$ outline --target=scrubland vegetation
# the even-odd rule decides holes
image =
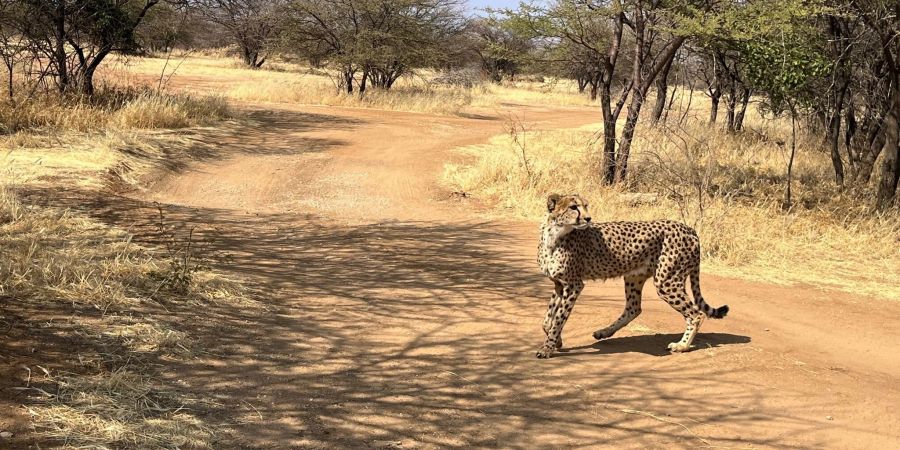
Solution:
[[[198,127],[225,127],[240,119],[241,104],[264,102],[368,108],[446,115],[493,114],[510,105],[596,108],[597,125],[561,130],[532,130],[529,122],[508,122],[508,131],[485,144],[459,149],[464,161],[447,165],[440,183],[479,202],[488,215],[541,221],[547,193],[579,193],[590,200],[595,220],[676,219],[699,229],[707,268],[717,274],[778,283],[800,283],[887,299],[900,299],[900,214],[897,207],[897,132],[900,109],[897,18],[887,2],[746,2],[667,9],[655,3],[557,1],[471,18],[462,13],[460,2],[444,1],[360,2],[292,1],[68,2],[0,1],[0,54],[9,72],[0,107],[3,185],[0,195],[0,298],[34,312],[64,306],[68,324],[44,321],[53,333],[116,344],[116,351],[85,350],[69,368],[32,370],[26,390],[34,401],[26,409],[42,437],[76,448],[213,448],[215,432],[190,407],[210,400],[193,398],[159,381],[148,357],[186,358],[193,354],[190,331],[163,320],[166,303],[242,302],[254,308],[240,284],[203,266],[184,241],[167,251],[133,243],[129,234],[77,211],[32,205],[22,198],[28,189],[105,191],[115,184],[138,188],[141,177],[173,161],[192,158],[188,135]],[[58,23],[67,35],[50,33]]]
[[[124,58],[118,60],[100,77],[110,83],[138,84],[158,81],[161,76],[170,82],[166,86],[176,92],[188,87],[193,91],[205,91],[215,99],[219,95],[234,101],[266,102],[367,108],[451,115],[463,114],[467,108],[495,108],[505,105],[590,106],[591,100],[580,93],[574,81],[550,77],[533,80],[506,80],[500,83],[490,83],[480,79],[479,73],[470,71],[459,74],[462,80],[436,70],[421,71],[401,77],[390,90],[369,90],[364,95],[348,94],[337,87],[335,80],[340,74],[332,70],[312,68],[301,63],[276,60],[269,62],[266,68],[251,70],[221,53],[217,55],[203,55],[192,52],[179,52],[167,58]],[[180,80],[202,78],[204,83],[184,86]]]
[[[42,95],[38,97],[3,103],[0,107],[0,119],[6,135],[22,132],[81,132],[144,129],[172,129],[209,124],[227,117],[229,112],[224,98],[216,96],[195,97],[188,95],[161,94],[148,89],[109,88],[90,98],[79,97],[63,98],[53,95]]]
[[[789,124],[752,114],[745,125],[748,131],[740,134],[727,133],[698,120],[640,130],[634,144],[631,182],[626,186],[605,186],[599,177],[602,158],[599,126],[547,131],[528,131],[528,124],[509,122],[510,134],[495,137],[490,143],[459,149],[468,162],[447,165],[442,179],[449,189],[466,193],[495,209],[495,215],[542,220],[547,192],[579,193],[589,199],[594,219],[605,221],[670,219],[683,221],[698,229],[703,243],[704,269],[715,274],[779,283],[805,283],[818,288],[837,289],[884,298],[899,298],[897,265],[900,261],[900,252],[893,244],[900,235],[900,217],[895,210],[873,215],[865,202],[866,193],[848,191],[835,196],[830,184],[832,176],[829,157],[821,150],[821,138],[809,134],[800,137],[800,156],[795,163],[794,206],[786,212],[783,207],[785,164],[789,151],[784,144],[790,140]]]

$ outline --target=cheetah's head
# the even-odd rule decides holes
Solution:
[[[591,219],[588,209],[588,205],[586,201],[577,194],[567,195],[562,196],[557,194],[551,194],[548,198],[547,203],[548,215],[547,224],[559,229],[565,234],[573,229],[584,229],[589,226]]]

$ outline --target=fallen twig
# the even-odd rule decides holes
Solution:
[[[641,415],[649,417],[662,422],[668,423],[679,426],[693,435],[694,437],[708,446],[712,447],[712,444],[708,441],[702,438],[698,435],[692,430],[688,427],[683,424],[673,420],[658,416],[648,412],[636,410],[628,409],[619,409],[619,411],[628,414]]]

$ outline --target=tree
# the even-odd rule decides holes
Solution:
[[[658,124],[663,115],[664,110],[666,105],[668,88],[668,81],[669,73],[675,60],[674,58],[667,62],[660,73],[657,77],[655,83],[656,97],[653,111],[651,117],[651,121],[654,125]]]
[[[241,58],[248,67],[255,68],[260,68],[265,62],[281,28],[284,0],[196,0],[197,4],[209,20],[221,26],[226,30],[240,50]]]
[[[791,120],[791,149],[787,171],[787,178],[783,206],[789,209],[793,202],[791,189],[793,164],[796,152],[796,124],[798,117],[798,107],[815,103],[817,95],[811,87],[815,81],[827,73],[829,64],[815,38],[816,34],[812,20],[823,12],[821,5],[805,0],[762,0],[746,6],[731,17],[736,21],[754,24],[740,33],[731,35],[730,44],[741,53],[736,59],[740,60],[749,82],[766,96],[769,109],[776,114],[787,112]]]
[[[518,74],[521,70],[522,61],[534,47],[531,41],[527,38],[518,34],[506,27],[502,20],[479,18],[470,22],[466,28],[466,34],[471,35],[470,43],[472,50],[479,60],[482,70],[491,81],[499,83],[506,77],[512,77]]]
[[[17,30],[27,41],[32,51],[47,61],[59,91],[66,92],[73,89],[91,96],[94,92],[93,79],[97,69],[111,52],[134,52],[137,47],[134,37],[135,30],[146,16],[149,10],[163,0],[20,0],[21,11],[15,23]]]
[[[900,5],[896,1],[882,0],[854,0],[849,3],[853,12],[857,15],[867,31],[868,36],[874,41],[874,47],[880,50],[875,53],[880,74],[887,81],[888,87],[887,92],[883,93],[884,103],[884,114],[879,134],[883,137],[873,141],[874,146],[880,144],[879,152],[883,154],[875,199],[875,207],[883,210],[894,204],[900,178],[900,139],[897,132],[900,127]]]
[[[349,94],[357,88],[362,95],[370,83],[378,88],[390,89],[399,77],[416,68],[439,65],[448,57],[442,44],[462,29],[462,3],[458,0],[343,0],[335,2],[323,0],[296,0],[290,4],[283,44],[287,50],[306,58],[328,62],[342,73],[339,83]]]
[[[583,48],[597,56],[599,96],[604,125],[603,180],[609,184],[624,182],[627,176],[631,145],[646,95],[659,75],[672,61],[678,51],[687,39],[687,35],[678,31],[680,22],[688,17],[691,11],[678,4],[659,1],[606,1],[556,0],[545,7],[534,4],[524,4],[517,11],[505,10],[505,14],[519,23],[522,28],[531,30],[535,36],[568,41]],[[630,46],[630,70],[622,73],[619,65],[623,43]],[[626,119],[620,136],[616,132],[618,118],[626,102],[628,102]],[[618,79],[622,81],[622,90],[613,104],[613,82]]]
[[[690,49],[691,59],[691,64],[695,69],[695,76],[706,86],[704,92],[710,99],[710,115],[708,121],[709,124],[715,124],[718,118],[718,114],[722,93],[723,77],[719,65],[713,52],[708,45],[702,45]]]
[[[28,55],[28,46],[21,33],[17,30],[16,23],[22,17],[18,14],[21,13],[12,0],[0,0],[0,57],[6,70],[6,83],[8,100],[13,101],[15,97],[14,71],[16,66]]]
[[[149,11],[144,19],[135,31],[135,40],[142,51],[166,53],[176,46],[187,47],[193,43],[193,38],[196,32],[203,27],[193,10],[176,5],[168,4],[160,4]]]

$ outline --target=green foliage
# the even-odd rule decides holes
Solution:
[[[289,3],[285,30],[281,37],[285,48],[301,56],[336,66],[350,77],[358,71],[379,76],[371,78],[373,83],[385,82],[381,87],[389,88],[394,79],[412,69],[443,64],[447,57],[444,44],[463,27],[459,0],[362,0],[350,2],[334,2],[323,0],[294,0]]]
[[[85,24],[85,31],[95,43],[102,45],[113,45],[123,50],[133,50],[136,46],[134,36],[135,21],[130,15],[128,10],[114,2],[107,0],[84,0],[81,8],[76,9],[79,13],[76,20],[82,20]]]
[[[705,45],[728,52],[740,62],[741,74],[745,82],[755,90],[766,94],[772,111],[778,113],[791,103],[812,101],[809,85],[829,72],[830,66],[817,20],[832,10],[821,0],[759,0],[744,3],[728,3],[715,15],[715,19],[694,23],[693,31]]]
[[[785,102],[795,100],[803,102],[812,94],[805,89],[810,82],[828,74],[831,64],[818,49],[807,44],[804,37],[784,36],[783,41],[761,39],[742,43],[742,46],[746,75],[753,86],[767,93],[773,109],[776,113],[785,107]]]

